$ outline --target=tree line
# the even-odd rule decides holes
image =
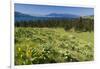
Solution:
[[[34,27],[32,28],[37,27],[44,28],[42,27],[56,28],[58,27],[63,28],[66,30],[70,30],[70,29],[74,28],[74,30],[79,31],[85,31],[83,32],[90,31],[94,31],[94,19],[85,18],[79,17],[81,18],[73,19],[60,18],[46,19],[37,20],[25,21],[15,21],[15,27]]]

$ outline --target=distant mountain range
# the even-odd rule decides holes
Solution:
[[[60,14],[56,13],[52,13],[45,16],[52,17],[58,17],[71,18],[76,18],[81,17],[77,15],[67,14]]]
[[[24,14],[19,12],[15,12],[15,21],[25,21],[34,20],[32,19],[36,17],[30,16],[32,15]]]
[[[60,18],[64,18],[68,19],[79,18],[81,16],[70,14],[64,14],[52,13],[47,15],[41,16],[35,16],[23,13],[19,12],[15,12],[15,21],[25,21],[36,20],[40,20],[44,19],[47,20],[45,19],[57,18],[55,19]],[[84,18],[86,18],[85,16]]]

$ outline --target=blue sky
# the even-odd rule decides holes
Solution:
[[[44,5],[40,5],[26,4],[15,4],[15,11],[22,12],[20,13],[25,13],[31,15],[46,15],[51,13],[55,13],[66,14],[71,14],[83,16],[92,15],[94,15],[94,9],[92,8],[76,7],[72,7],[64,6],[54,6]]]

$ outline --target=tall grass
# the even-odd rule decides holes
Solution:
[[[15,30],[15,65],[20,65],[37,64],[53,63],[68,62],[76,62],[85,61],[89,61],[93,60],[93,54],[94,50],[93,45],[94,44],[93,41],[93,32],[89,33],[90,32],[74,32],[66,31],[62,28],[32,28],[16,27]]]

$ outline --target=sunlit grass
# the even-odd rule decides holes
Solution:
[[[94,41],[93,38],[94,40],[94,33],[92,32],[78,32],[66,31],[62,28],[33,28],[27,27],[29,28],[20,27],[19,28],[15,28],[15,63],[16,65],[20,65],[37,64],[52,63],[69,62],[76,62],[85,61],[89,61],[93,60],[93,54],[94,50],[93,52]]]

